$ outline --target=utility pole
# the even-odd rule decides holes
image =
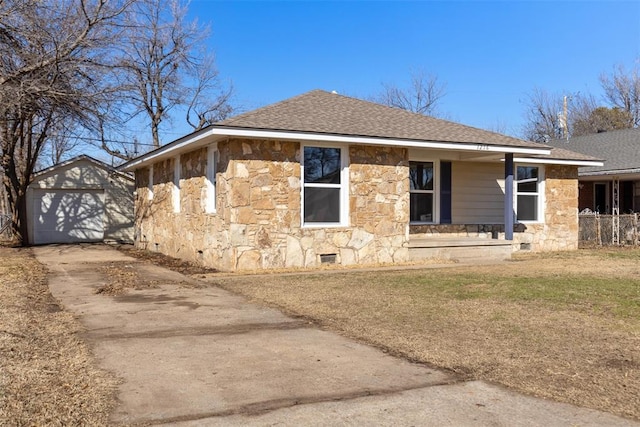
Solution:
[[[563,138],[567,140],[568,140],[568,105],[567,96],[563,96],[563,120],[564,124],[563,129]]]

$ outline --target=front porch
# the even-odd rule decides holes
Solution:
[[[510,240],[505,240],[503,224],[435,224],[431,225],[410,225],[409,254],[410,261],[418,261],[424,259],[436,259],[453,260],[459,262],[490,262],[510,259],[515,243],[520,248],[520,244]],[[521,224],[516,224],[513,232],[523,232],[525,227]]]

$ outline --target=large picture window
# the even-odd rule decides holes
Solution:
[[[303,223],[308,224],[340,224],[343,220],[346,207],[344,201],[345,183],[343,178],[344,162],[342,148],[306,146],[302,149],[304,153],[303,162]]]
[[[410,162],[410,222],[434,222],[434,162]]]
[[[516,209],[518,221],[539,221],[540,191],[541,174],[539,166],[518,166],[516,178]]]

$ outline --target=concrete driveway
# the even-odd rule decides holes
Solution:
[[[449,374],[387,355],[379,350],[317,328],[301,320],[288,317],[276,310],[250,303],[244,298],[160,267],[145,264],[104,245],[34,247],[37,259],[48,267],[50,291],[67,310],[75,314],[86,328],[86,336],[100,365],[123,379],[118,394],[119,403],[111,418],[113,424],[137,424],[199,426],[222,425],[427,425],[450,426],[480,425],[503,426],[636,426],[640,424],[605,413],[525,396],[480,381],[464,382]],[[97,267],[111,261],[123,262],[158,284],[158,288],[132,291],[122,296],[106,296],[95,291],[108,281]],[[175,286],[180,282],[192,283],[193,287]]]

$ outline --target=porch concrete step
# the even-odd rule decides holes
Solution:
[[[499,261],[511,258],[512,250],[512,242],[501,240],[478,238],[438,238],[420,238],[410,239],[409,244],[409,256],[411,260],[416,261],[427,259],[439,259],[452,260],[460,262],[484,262]]]

